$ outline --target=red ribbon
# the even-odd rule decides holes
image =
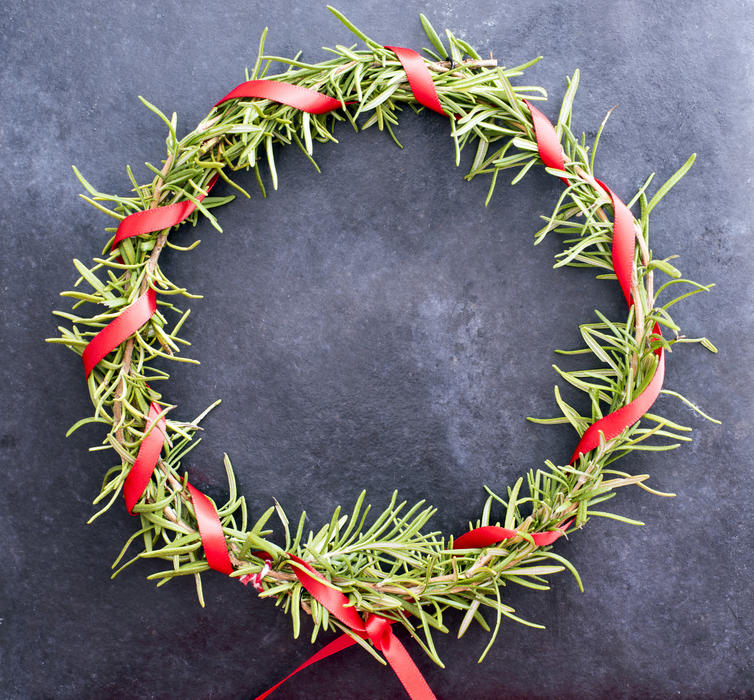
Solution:
[[[305,112],[316,114],[323,114],[341,108],[343,104],[338,100],[322,93],[304,87],[283,82],[268,80],[250,80],[239,85],[231,91],[214,105],[214,108],[229,100],[243,98],[266,99],[285,104]]]
[[[96,364],[123,342],[148,320],[157,308],[154,290],[149,289],[146,293],[117,317],[92,339],[84,350],[82,357],[87,378]],[[231,99],[246,97],[256,97],[274,100],[302,110],[319,114],[342,107],[340,101],[310,89],[282,82],[257,80],[242,83],[220,100],[215,106]],[[183,222],[196,208],[196,203],[189,201],[184,201],[165,206],[133,213],[120,222],[112,245],[113,249],[124,239],[168,229]],[[206,188],[208,193],[217,180],[216,175]],[[196,200],[202,201],[206,195],[202,193]]]
[[[393,633],[390,620],[372,613],[364,621],[343,593],[331,587],[311,565],[298,557],[289,554],[290,558],[300,566],[293,567],[295,573],[304,588],[335,617],[359,636],[370,640],[377,650],[381,652],[392,668],[412,700],[437,700],[435,696],[403,645]],[[349,646],[343,642],[320,657],[328,656]],[[311,664],[307,662],[293,672],[294,673]],[[259,700],[269,694],[274,688],[256,699]]]
[[[634,303],[631,292],[635,246],[635,226],[633,216],[628,208],[618,196],[606,185],[601,180],[595,180],[609,196],[611,200],[614,212],[614,219],[612,243],[612,265],[622,291],[629,307]]]
[[[348,635],[342,634],[311,656],[303,663],[269,689],[255,698],[255,700],[262,700],[266,698],[293,676],[304,669],[330,656],[338,653],[356,644],[356,641]]]
[[[665,368],[665,356],[663,347],[658,347],[654,352],[658,360],[653,377],[647,386],[634,400],[590,425],[581,438],[571,458],[569,463],[575,462],[581,454],[587,453],[598,446],[600,442],[600,432],[604,435],[605,440],[613,439],[625,429],[638,422],[649,410],[659,395],[664,380]],[[656,323],[653,330],[653,337],[661,337],[660,328]]]
[[[135,236],[151,233],[168,229],[181,223],[191,215],[196,208],[196,204],[192,201],[181,201],[168,205],[133,213],[124,218],[119,224],[111,248],[115,249],[122,240]],[[206,193],[208,194],[218,179],[216,174],[207,186]],[[203,193],[196,197],[200,203],[207,195]]]
[[[82,353],[82,359],[86,377],[88,378],[95,366],[108,354],[144,325],[156,311],[156,292],[150,287],[133,303],[126,308],[91,339]]]
[[[133,515],[133,508],[144,493],[161,453],[165,438],[165,417],[160,417],[161,409],[156,403],[152,402],[150,406],[145,432],[149,433],[141,442],[136,459],[127,476],[123,486],[123,495],[128,512]]]
[[[412,700],[431,700],[435,697],[405,648],[393,633],[390,620],[373,613],[364,621],[343,593],[329,585],[312,566],[294,555],[288,555],[295,564],[294,571],[303,588],[356,635],[371,642],[385,656]],[[87,377],[102,359],[146,323],[156,310],[156,293],[150,288],[89,341],[81,356]],[[664,352],[660,347],[655,352],[658,362],[653,378],[643,392],[628,404],[592,424],[583,435],[570,462],[598,446],[601,434],[610,439],[638,421],[657,399],[664,377]],[[341,107],[341,101],[316,91],[279,81],[253,80],[241,84],[216,103],[215,107],[232,99],[248,98],[273,100],[313,114],[322,114]],[[144,491],[159,458],[164,440],[165,420],[158,417],[161,408],[152,402],[145,430],[148,434],[141,444],[135,461],[124,483],[124,497],[130,514]],[[614,270],[628,305],[632,305],[631,284],[635,246],[634,219],[625,204],[603,182],[597,181],[611,199],[614,212],[612,257]],[[200,491],[186,482],[195,511],[198,528],[209,566],[228,575],[234,571],[217,511],[211,501]],[[135,213],[122,220],[113,241],[113,248],[126,238],[168,229],[184,221],[197,207],[194,202],[181,202]],[[401,47],[387,46],[400,60],[416,100],[425,107],[445,116],[449,116],[442,108],[430,73],[423,58],[415,51]],[[531,114],[540,159],[548,168],[565,169],[564,153],[554,127],[544,114],[524,99]],[[520,535],[516,530],[494,526],[484,526],[465,533],[454,541],[454,548],[483,548]],[[257,698],[264,698],[303,668],[353,645],[355,641],[347,635],[342,635],[319,651],[280,682]],[[530,534],[536,546],[548,546],[565,533],[572,520],[556,530]],[[656,324],[654,334],[660,338],[660,329]],[[216,178],[209,183],[208,192]]]
[[[186,485],[192,500],[202,543],[208,564],[211,568],[227,575],[233,574],[234,568],[230,559],[228,550],[221,523],[216,509],[207,496],[186,481]]]
[[[149,287],[135,302],[125,309],[92,338],[83,351],[82,358],[87,379],[97,364],[143,326],[156,311],[156,292]],[[148,434],[141,442],[136,459],[125,480],[123,490],[127,511],[133,515],[133,508],[144,493],[161,453],[165,438],[165,418],[157,418],[161,411],[157,404],[151,403],[145,430]],[[316,91],[290,84],[270,81],[247,81],[233,90],[219,101],[218,105],[230,99],[248,97],[271,99],[308,112],[319,114],[342,107],[339,101]],[[234,571],[219,517],[213,504],[203,493],[187,482],[186,486],[194,506],[198,528],[209,567],[229,575]],[[112,244],[114,250],[124,239],[168,229],[181,223],[196,210],[196,202],[182,201],[169,205],[133,213],[120,222]],[[207,185],[207,194],[218,179],[216,175]],[[200,203],[207,195],[203,193],[196,197]]]
[[[648,385],[634,400],[590,425],[581,438],[568,464],[600,445],[600,434],[607,440],[614,438],[627,428],[639,421],[655,402],[663,385],[665,368],[664,348],[658,347],[654,352],[658,360],[654,374]],[[612,264],[620,286],[629,307],[634,303],[631,290],[635,249],[635,227],[633,215],[620,198],[603,182],[595,180],[611,198],[614,214],[612,245]],[[553,125],[545,115],[524,99],[531,113],[540,158],[547,167],[563,170],[565,166],[564,154]],[[473,529],[455,540],[455,548],[467,548],[489,546],[514,536],[516,531],[492,526]],[[566,530],[570,522],[560,530],[532,534],[536,545],[543,546],[551,544]],[[656,323],[652,335],[661,338],[661,329]]]
[[[495,526],[483,526],[469,531],[455,539],[453,545],[453,549],[472,549],[477,548],[481,549],[521,535],[517,530]],[[534,544],[539,547],[548,546],[564,534],[572,521],[555,530],[531,534]]]
[[[413,50],[408,48],[393,46],[384,46],[395,53],[404,69],[412,92],[417,101],[424,106],[444,116],[449,116],[442,108],[430,73],[425,61],[420,54]]]
[[[534,128],[536,141],[540,157],[544,165],[554,169],[561,170],[565,170],[565,159],[563,150],[556,132],[552,124],[547,117],[527,100],[523,100],[530,111]],[[563,181],[568,184],[567,180]]]
[[[653,377],[645,388],[637,397],[627,404],[590,425],[581,438],[576,447],[569,463],[575,462],[581,454],[587,453],[598,446],[600,442],[600,432],[606,441],[617,436],[624,430],[639,421],[649,410],[659,395],[664,382],[665,366],[665,350],[660,346],[654,352],[657,362]],[[614,218],[612,242],[612,262],[614,271],[629,308],[635,303],[631,292],[636,241],[636,229],[633,216],[628,208],[618,196],[600,180],[595,180],[610,197],[614,212]],[[655,324],[652,337],[660,339],[662,335],[659,325]]]
[[[294,572],[305,589],[333,615],[362,638],[369,638],[385,656],[412,700],[435,697],[405,648],[389,628],[393,621],[374,614],[369,616],[365,625],[344,594],[323,582],[318,572],[309,564],[298,557],[289,554],[290,559],[302,566],[305,570],[294,567]],[[494,526],[487,526],[473,529],[454,540],[453,549],[481,549],[520,535],[516,530]],[[348,648],[356,643],[349,635],[343,634],[322,648],[284,678],[254,700],[262,700],[303,669]],[[570,521],[558,530],[531,534],[536,546],[547,546],[563,535],[572,521]]]

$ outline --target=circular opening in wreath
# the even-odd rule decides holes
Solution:
[[[181,242],[202,238],[200,250],[163,262],[178,269],[172,275],[206,297],[190,304],[195,314],[186,329],[202,367],[172,365],[168,400],[197,411],[219,396],[224,404],[206,420],[205,446],[187,457],[184,467],[209,495],[221,497],[226,487],[219,455],[227,449],[246,495],[267,504],[273,496],[294,511],[304,507],[316,522],[329,516],[334,504],[352,502],[363,488],[378,503],[397,488],[410,503],[426,497],[448,521],[435,526],[456,530],[468,515],[465,504],[482,502],[481,483],[500,489],[547,456],[560,455],[573,438],[569,427],[543,428],[527,422],[525,416],[543,416],[552,411],[553,349],[576,346],[586,299],[595,299],[606,283],[550,267],[558,241],[547,241],[535,250],[532,236],[556,186],[546,174],[533,172],[514,188],[501,187],[485,210],[486,181],[463,182],[464,169],[453,166],[452,146],[441,117],[422,115],[402,121],[402,152],[383,133],[338,131],[339,144],[318,148],[319,175],[295,149],[278,149],[279,188],[264,200],[246,179],[253,199],[222,208],[220,237],[209,227],[180,230]]]

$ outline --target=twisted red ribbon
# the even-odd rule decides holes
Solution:
[[[521,535],[517,530],[496,526],[484,526],[473,529],[454,539],[453,549],[472,549],[477,548],[481,549]],[[531,533],[534,544],[539,547],[548,546],[564,534],[572,521],[572,520],[556,530],[537,533]]]
[[[186,481],[186,485],[194,505],[195,515],[208,565],[212,568],[227,575],[233,574],[234,569],[229,554],[221,523],[216,509],[207,496]]]
[[[417,101],[424,106],[444,116],[449,116],[441,106],[431,74],[423,57],[412,49],[394,46],[383,47],[395,53],[404,69],[412,92]]]
[[[637,422],[650,408],[659,395],[664,380],[665,360],[663,348],[659,347],[654,351],[658,361],[653,377],[647,386],[634,400],[590,425],[580,439],[569,462],[573,462],[599,445],[601,435],[607,440],[614,438],[624,430]],[[631,290],[635,249],[635,226],[633,216],[621,199],[603,182],[595,180],[611,198],[614,214],[612,249],[612,264],[618,281],[629,307],[634,303]],[[540,158],[547,167],[559,170],[565,169],[565,156],[554,126],[544,114],[524,99],[531,114]],[[471,530],[455,540],[454,547],[459,548],[485,547],[515,536],[515,530],[489,526]],[[532,537],[537,546],[547,546],[563,534],[572,521],[557,530],[544,533],[534,533]],[[659,325],[655,324],[653,331],[655,336],[662,337]],[[567,185],[567,179],[561,178]]]
[[[373,613],[364,621],[342,592],[334,588],[308,563],[290,554],[297,578],[310,595],[356,635],[371,642],[385,656],[412,700],[430,700],[435,697],[405,648],[393,633],[390,620]],[[571,462],[599,445],[600,435],[609,440],[637,421],[649,410],[659,394],[664,376],[664,352],[661,346],[654,352],[658,359],[654,375],[647,387],[633,401],[589,426],[576,447]],[[156,293],[150,288],[95,336],[84,349],[82,358],[87,378],[96,365],[148,321],[156,309]],[[342,107],[340,100],[303,87],[271,80],[252,80],[241,84],[216,103],[216,107],[232,99],[247,98],[274,100],[313,114],[321,114]],[[165,422],[158,405],[151,403],[145,430],[147,435],[141,443],[136,460],[124,483],[124,496],[129,513],[143,494],[159,458],[164,441]],[[603,182],[596,181],[611,198],[614,214],[612,256],[614,269],[627,303],[633,304],[631,285],[635,248],[635,230],[633,216],[623,202]],[[185,482],[193,504],[201,539],[209,566],[228,575],[234,571],[216,508],[202,492]],[[195,202],[181,202],[132,214],[121,221],[113,241],[113,248],[126,238],[168,229],[184,221],[196,208]],[[401,47],[387,46],[397,56],[406,73],[411,90],[419,103],[440,114],[448,116],[441,106],[431,75],[423,58],[415,51]],[[554,127],[544,114],[524,100],[531,113],[539,156],[547,167],[564,171],[565,157]],[[520,535],[516,530],[494,526],[484,526],[465,533],[454,541],[454,549],[483,548]],[[342,635],[319,651],[280,682],[258,697],[261,700],[302,669],[354,644],[352,637]],[[536,546],[548,546],[565,533],[572,520],[556,530],[530,534]],[[656,324],[654,334],[660,338],[660,329]]]
[[[196,204],[192,201],[180,201],[172,204],[133,213],[124,218],[119,224],[110,249],[115,249],[123,239],[168,229],[181,223],[196,210]],[[207,186],[206,192],[208,194],[218,179],[216,174]],[[200,202],[208,195],[203,193],[195,198]]]
[[[380,651],[391,666],[410,697],[414,700],[436,700],[435,696],[403,645],[393,633],[390,620],[375,614],[370,614],[364,621],[343,593],[335,589],[309,564],[298,557],[289,554],[292,561],[300,566],[294,567],[294,572],[305,589],[336,618],[359,636],[370,640],[376,649]],[[340,651],[349,645],[340,644],[327,655]],[[297,671],[309,664],[305,663]],[[265,697],[266,693],[257,699]]]
[[[342,634],[332,641],[328,643],[285,677],[267,690],[255,698],[255,700],[264,700],[288,680],[304,669],[328,657],[338,653],[356,644],[355,640],[347,634]]]
[[[133,303],[125,309],[94,336],[84,349],[82,359],[87,379],[96,365],[108,354],[115,349],[149,320],[156,310],[156,291],[150,287]]]
[[[165,438],[165,418],[160,416],[161,410],[157,403],[151,402],[145,432],[146,436],[140,444],[136,459],[129,472],[123,485],[123,495],[128,512],[133,515],[133,508],[144,493],[161,453]]]
[[[265,99],[281,103],[312,114],[323,114],[343,107],[340,101],[323,93],[297,85],[270,80],[250,80],[239,85],[218,101],[214,106],[216,107],[232,99],[248,98]]]
[[[589,452],[600,444],[600,434],[604,435],[606,441],[617,436],[625,429],[638,422],[649,410],[659,395],[664,381],[665,367],[665,355],[662,346],[653,351],[658,360],[652,378],[646,387],[634,400],[590,425],[582,436],[569,462],[574,463],[581,455]],[[653,337],[661,338],[660,326],[655,324],[653,331]]]
[[[547,117],[527,100],[523,100],[531,113],[538,150],[541,159],[544,165],[554,169],[561,170],[565,170],[565,156],[557,134],[553,126]],[[562,180],[567,184],[567,180]]]
[[[612,265],[622,291],[629,307],[634,303],[631,290],[633,274],[633,267],[635,251],[635,226],[633,216],[628,208],[623,202],[609,187],[599,180],[595,180],[609,196],[611,200],[614,212],[614,219],[612,243]]]
[[[97,364],[143,326],[156,311],[156,292],[149,287],[146,292],[95,335],[83,350],[82,359],[87,379]],[[126,506],[129,513],[133,514],[133,508],[144,493],[161,453],[165,438],[165,419],[159,417],[160,407],[152,402],[145,429],[146,436],[141,442],[137,457],[126,478],[123,489]],[[298,86],[269,81],[249,81],[240,85],[219,101],[218,105],[230,99],[249,96],[275,100],[305,111],[319,114],[340,107],[340,102],[321,93]],[[198,527],[208,564],[212,568],[229,575],[233,570],[220,520],[214,505],[203,493],[187,482],[186,486],[193,503]],[[134,213],[126,217],[120,222],[112,244],[114,250],[124,239],[168,229],[181,223],[196,210],[196,202],[183,201],[168,205]],[[208,184],[206,192],[210,191],[217,179],[216,175]],[[207,195],[203,193],[196,197],[200,203]]]

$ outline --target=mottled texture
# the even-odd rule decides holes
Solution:
[[[221,210],[222,237],[206,225],[177,233],[178,241],[205,239],[197,252],[164,256],[169,274],[204,295],[186,327],[201,367],[177,367],[166,394],[188,418],[219,396],[225,403],[207,421],[206,439],[185,465],[210,495],[223,495],[222,451],[230,453],[253,514],[277,497],[294,516],[304,506],[314,527],[365,487],[378,507],[396,487],[409,502],[424,497],[440,508],[436,526],[457,533],[480,511],[485,483],[499,490],[546,457],[566,460],[575,442],[570,430],[528,424],[524,416],[553,414],[553,349],[578,344],[577,323],[590,320],[595,307],[618,319],[625,312],[617,286],[576,271],[551,269],[555,238],[533,249],[531,236],[557,199],[560,183],[539,170],[511,189],[502,178],[495,198],[485,210],[486,180],[463,182],[442,117],[406,113],[398,132],[406,148],[400,152],[385,134],[339,129],[340,144],[316,147],[321,176],[294,150],[279,152],[280,191]],[[653,248],[661,256],[677,253],[684,274],[719,286],[677,309],[685,333],[711,336],[721,354],[685,345],[669,356],[667,386],[681,391],[725,423],[714,427],[668,397],[660,400],[663,413],[695,425],[694,442],[672,453],[631,458],[623,468],[652,474],[655,487],[678,492],[672,501],[625,489],[609,507],[647,522],[643,529],[599,519],[555,548],[577,564],[587,589],[582,595],[567,574],[556,576],[550,593],[511,588],[506,599],[525,617],[548,625],[545,631],[507,624],[484,665],[475,665],[487,635],[473,628],[461,643],[449,635],[438,643],[448,669],[441,671],[415,650],[419,665],[440,698],[744,697],[754,694],[751,666],[752,601],[751,537],[752,347],[752,4],[742,2],[680,3],[407,2],[388,9],[386,3],[346,3],[350,19],[380,41],[419,48],[427,44],[417,20],[420,10],[510,66],[544,53],[525,81],[546,86],[553,99],[542,110],[554,118],[567,73],[582,68],[574,125],[592,138],[606,110],[618,103],[602,140],[597,173],[625,197],[654,169],[663,181],[695,150],[700,157],[688,177],[653,214]],[[109,565],[136,524],[120,506],[89,528],[90,502],[112,457],[85,451],[102,438],[96,426],[65,440],[66,427],[90,411],[80,362],[69,352],[42,342],[56,327],[50,312],[75,275],[69,259],[98,254],[110,220],[80,203],[72,162],[103,191],[126,192],[125,163],[157,162],[164,152],[164,126],[135,99],[141,93],[191,128],[215,100],[240,81],[264,26],[270,25],[269,51],[322,59],[321,46],[352,41],[326,8],[308,3],[54,3],[38,0],[6,6],[0,20],[2,118],[0,151],[6,174],[2,210],[2,381],[0,530],[5,561],[0,592],[0,696],[15,698],[189,697],[246,698],[268,687],[311,653],[307,640],[292,641],[289,625],[271,603],[218,575],[206,576],[207,608],[197,606],[191,581],[176,581],[157,591],[144,577],[155,568],[144,562],[111,582]],[[280,698],[403,697],[395,677],[358,649],[310,669],[286,686]]]

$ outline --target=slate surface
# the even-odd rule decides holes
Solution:
[[[167,392],[189,418],[219,396],[225,403],[208,419],[206,441],[185,464],[210,494],[223,494],[222,451],[229,451],[253,513],[267,507],[275,495],[293,515],[305,507],[314,527],[365,487],[378,507],[396,486],[409,502],[424,497],[440,508],[435,525],[457,533],[480,511],[485,483],[501,491],[529,466],[567,458],[575,441],[569,430],[527,424],[524,415],[552,415],[553,349],[578,345],[577,324],[590,320],[593,307],[620,319],[623,310],[617,287],[576,271],[550,269],[557,240],[532,248],[532,235],[560,192],[559,182],[538,171],[512,189],[503,181],[489,209],[483,207],[487,181],[464,182],[441,117],[406,113],[399,130],[402,152],[382,133],[339,130],[340,144],[317,147],[320,176],[294,151],[279,152],[280,190],[221,211],[222,237],[206,225],[177,234],[182,242],[203,238],[199,251],[165,260],[173,277],[203,294],[186,328],[202,367],[177,369]],[[638,490],[619,493],[612,510],[646,521],[644,529],[600,519],[556,548],[579,567],[587,592],[563,574],[547,593],[510,589],[506,600],[545,631],[508,624],[484,664],[474,663],[487,640],[481,629],[438,641],[446,671],[414,654],[440,698],[752,697],[752,596],[751,571],[752,313],[752,4],[739,2],[680,3],[408,2],[397,4],[348,2],[350,19],[380,41],[419,48],[426,44],[417,19],[420,10],[509,66],[545,54],[525,80],[547,87],[552,101],[543,109],[554,118],[568,73],[580,66],[582,78],[574,125],[592,138],[606,110],[618,104],[602,140],[597,172],[625,197],[653,170],[661,183],[694,151],[699,163],[653,215],[653,248],[662,256],[676,253],[686,276],[719,286],[678,309],[677,317],[688,336],[709,335],[721,349],[717,357],[696,346],[682,346],[669,359],[667,387],[680,390],[725,422],[722,428],[705,422],[673,399],[659,400],[664,414],[695,426],[695,442],[673,453],[632,458],[626,470],[652,473],[654,487],[679,494],[667,501]],[[292,641],[288,623],[269,602],[219,576],[206,576],[207,608],[197,606],[191,581],[178,581],[158,590],[144,578],[154,568],[140,564],[111,582],[109,565],[135,525],[119,506],[90,528],[84,525],[109,458],[85,451],[102,436],[94,427],[65,440],[65,428],[90,411],[80,363],[71,353],[42,342],[56,331],[50,312],[75,276],[69,259],[98,254],[109,220],[80,203],[73,162],[104,192],[126,192],[125,166],[162,157],[164,128],[135,98],[141,93],[168,112],[176,110],[185,133],[253,62],[260,31],[270,25],[269,52],[322,60],[321,46],[352,41],[323,5],[300,3],[51,3],[38,1],[7,4],[0,20],[3,110],[0,137],[6,184],[2,203],[2,388],[0,530],[4,562],[0,603],[0,696],[14,698],[193,697],[246,698],[264,690],[312,653],[307,640]],[[404,697],[393,675],[356,649],[300,674],[278,697]]]

